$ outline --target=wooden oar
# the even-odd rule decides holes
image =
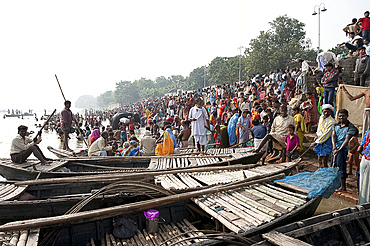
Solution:
[[[42,131],[49,122],[54,114],[55,114],[56,110],[55,108],[54,111],[52,113],[44,123],[40,130],[38,132],[36,136],[35,137],[36,139],[39,135],[40,137],[42,133]]]

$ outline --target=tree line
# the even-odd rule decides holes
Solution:
[[[167,93],[175,93],[178,89],[185,90],[196,90],[211,85],[236,83],[239,79],[239,65],[241,69],[241,80],[245,80],[250,76],[257,74],[265,74],[278,69],[286,69],[287,66],[292,67],[298,67],[298,63],[294,62],[298,58],[300,58],[315,62],[317,51],[312,48],[310,39],[306,37],[305,24],[293,18],[284,15],[278,17],[269,23],[270,27],[267,31],[261,31],[259,35],[250,41],[249,46],[245,48],[242,56],[226,57],[216,57],[206,66],[195,68],[189,75],[185,77],[181,75],[173,75],[169,77],[160,76],[154,80],[143,78],[133,81],[118,81],[114,91],[106,91],[97,97],[96,103],[99,107],[104,108],[111,103],[119,103],[122,105],[133,103],[145,98],[156,97],[162,96]],[[82,101],[80,97],[76,104],[77,107],[86,107]]]

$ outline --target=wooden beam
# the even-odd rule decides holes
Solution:
[[[284,234],[279,232],[273,231],[262,235],[262,237],[268,241],[269,242],[279,246],[310,246],[312,245],[297,239],[287,236]]]

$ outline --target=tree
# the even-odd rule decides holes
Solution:
[[[115,102],[114,94],[113,91],[107,91],[101,94],[97,97],[97,101],[100,108],[105,108],[110,104]]]
[[[343,45],[338,48],[338,45],[336,45],[336,46],[328,50],[336,54],[337,55],[343,54],[347,54],[348,52],[348,50],[345,45]]]
[[[128,104],[136,102],[140,100],[139,93],[139,89],[137,85],[132,83],[129,81],[124,81],[120,80],[122,81],[116,83],[116,88],[114,92],[114,97],[116,102],[122,105]]]
[[[305,56],[309,53],[311,43],[309,39],[306,39],[306,33],[304,29],[305,24],[293,18],[290,18],[286,15],[277,17],[274,21],[269,23],[271,27],[268,31],[261,31],[260,35],[256,38],[251,40],[248,48],[247,48],[245,53],[247,58],[247,69],[250,74],[267,73],[276,69],[284,68],[297,58],[307,59]]]
[[[192,85],[192,89],[199,89],[204,87],[206,76],[206,70],[205,66],[203,66],[195,69],[189,74],[188,83],[190,83]]]

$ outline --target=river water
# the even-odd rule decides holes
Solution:
[[[19,125],[25,125],[28,127],[28,131],[34,131],[35,133],[30,136],[35,136],[39,130],[34,124],[40,125],[39,124],[43,125],[44,120],[40,120],[36,121],[34,116],[24,117],[23,119],[15,117],[8,117],[4,119],[1,113],[0,122],[1,135],[0,142],[0,158],[10,158],[10,149],[12,140],[16,135],[18,131],[17,129]],[[42,141],[39,145],[41,149],[44,153],[46,157],[51,158],[56,158],[56,156],[47,150],[47,146],[51,146],[54,148],[59,148],[61,143],[56,131],[44,130],[42,134]],[[70,142],[70,147],[73,149],[78,149],[83,147],[83,141],[77,141],[76,137],[71,137]],[[41,117],[42,113],[37,113],[38,117]],[[31,158],[35,158],[32,155]]]
[[[0,158],[10,158],[9,154],[10,150],[11,142],[17,133],[17,129],[19,125],[25,125],[29,127],[29,131],[34,131],[33,137],[35,136],[39,129],[34,124],[39,124],[43,125],[44,121],[42,120],[36,121],[34,117],[24,117],[23,119],[14,117],[5,118],[4,120],[1,114],[0,121],[1,136],[0,141]],[[51,158],[57,158],[54,154],[47,150],[47,146],[51,146],[54,148],[61,148],[61,142],[56,131],[52,131],[50,130],[46,131],[44,130],[42,134],[42,141],[39,145],[41,149],[44,153],[46,157]],[[324,213],[332,211],[343,208],[354,206],[354,204],[332,196],[328,199],[323,199],[318,208],[315,215]],[[85,144],[81,141],[78,141],[73,133],[69,142],[70,148],[76,151],[85,148]],[[138,131],[136,135],[141,135],[142,131]],[[103,122],[103,125],[107,125],[109,122]],[[42,115],[41,111],[38,115]],[[31,158],[35,158],[32,155]],[[0,178],[1,181],[1,175]]]

